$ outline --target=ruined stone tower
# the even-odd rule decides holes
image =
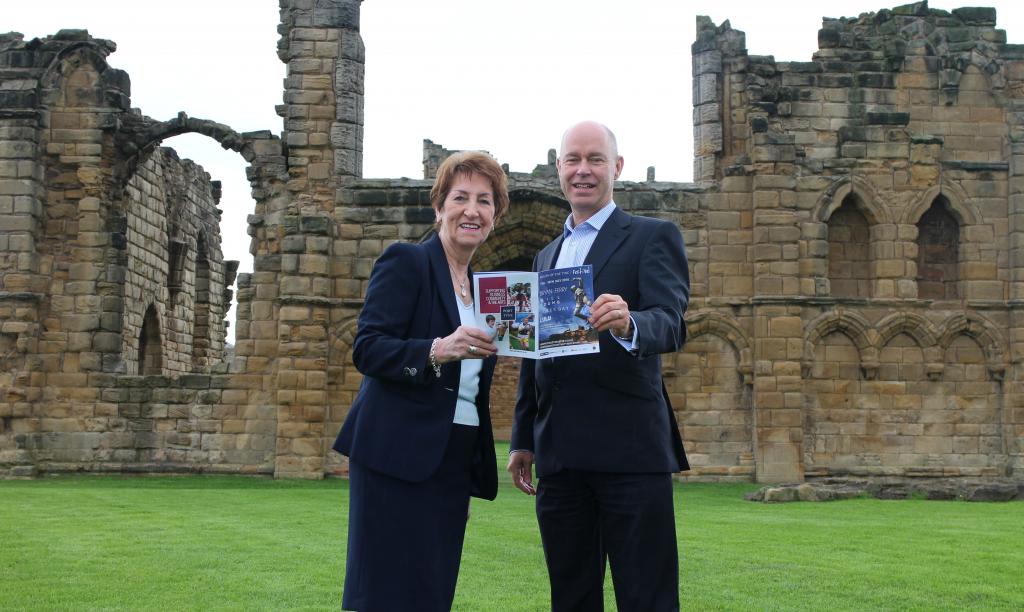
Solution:
[[[617,184],[615,202],[629,212],[668,219],[682,227],[690,258],[693,290],[687,347],[664,359],[666,379],[693,467],[683,478],[779,481],[826,475],[1017,476],[1024,472],[1024,413],[1020,382],[1024,184],[1021,180],[1024,50],[1007,43],[991,9],[932,10],[920,3],[846,19],[826,19],[810,62],[780,62],[746,53],[743,33],[701,17],[693,47],[695,183],[646,182]],[[114,45],[73,30],[30,42],[13,33],[0,40],[0,476],[71,470],[237,472],[313,478],[346,473],[345,459],[328,450],[361,381],[350,360],[355,324],[373,261],[393,241],[420,241],[433,232],[429,195],[434,169],[449,151],[426,140],[423,180],[362,179],[363,46],[359,33],[359,0],[282,0],[279,55],[287,67],[280,139],[267,131],[238,134],[226,125],[185,115],[160,122],[130,108],[128,77],[105,62]],[[225,313],[236,266],[220,254],[218,187],[200,168],[158,145],[185,131],[203,134],[245,157],[255,205],[248,224],[255,272],[239,275],[235,357],[223,358]],[[568,210],[550,158],[530,173],[510,173],[511,208],[473,263],[477,270],[523,268],[560,229]],[[492,408],[499,437],[509,429],[517,366],[509,359],[499,364]]]

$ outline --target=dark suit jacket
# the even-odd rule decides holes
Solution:
[[[448,266],[440,241],[436,236],[422,244],[395,243],[378,260],[371,275],[353,349],[353,362],[365,379],[332,448],[365,467],[399,479],[418,483],[430,477],[439,465],[452,429],[460,379],[461,361],[444,364],[438,379],[427,362],[433,338],[448,336],[460,323]],[[496,463],[489,409],[489,393],[496,357],[484,360],[476,403],[480,421],[477,450],[473,464],[473,496],[494,500],[497,490]]]
[[[620,295],[628,304],[638,332],[638,353],[630,354],[607,331],[600,335],[600,353],[539,360],[523,360],[510,448],[534,451],[537,474],[541,477],[566,468],[619,473],[665,473],[689,469],[678,428],[662,379],[660,354],[679,350],[687,337],[683,317],[689,299],[689,275],[683,240],[676,226],[668,222],[631,215],[617,208],[601,229],[584,261],[593,266],[595,296],[606,293]],[[553,268],[563,239],[558,237],[538,254],[533,265],[537,271]]]

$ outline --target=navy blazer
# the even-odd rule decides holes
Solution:
[[[420,482],[431,476],[439,466],[452,429],[460,379],[461,361],[443,363],[439,379],[429,365],[429,350],[434,338],[450,335],[460,324],[449,268],[439,237],[435,236],[422,244],[396,243],[385,250],[373,268],[352,351],[355,366],[365,377],[332,448],[367,468],[407,481]],[[496,462],[489,410],[489,390],[497,357],[484,359],[476,404],[479,416],[478,447],[473,460],[472,496],[493,500],[497,492]]]
[[[689,300],[689,273],[683,240],[677,226],[668,222],[629,214],[616,208],[598,234],[584,262],[593,266],[595,295],[618,294],[627,302],[638,332],[638,353],[627,352],[607,331],[599,334],[600,353],[536,360],[523,360],[510,448],[534,451],[537,474],[542,477],[566,468],[617,473],[669,473],[689,469],[679,430],[662,378],[660,354],[679,351],[687,337],[683,317]],[[561,236],[541,250],[534,262],[535,271],[553,268],[562,242]]]

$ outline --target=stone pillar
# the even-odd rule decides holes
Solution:
[[[331,237],[333,225],[326,216],[301,216],[285,216],[283,227],[285,233],[282,244],[279,310],[276,333],[279,341],[278,374],[279,427],[278,432],[278,476],[322,477],[327,399],[328,334],[333,286],[329,277],[331,269]]]
[[[694,168],[693,177],[696,182],[714,180],[716,176],[716,166],[717,156],[721,153],[723,136],[721,98],[722,80],[722,55],[718,48],[717,29],[709,17],[697,16],[697,41],[691,45],[693,74],[694,160]]]
[[[334,263],[334,247],[339,229],[335,203],[343,185],[362,175],[363,78],[364,48],[359,32],[359,0],[282,0],[279,56],[288,66],[284,104],[278,110],[284,118],[287,152],[288,194],[278,198],[264,219],[266,227],[260,230],[268,239],[267,264],[276,264],[276,283],[272,320],[249,323],[250,331],[276,343],[274,365],[278,425],[275,474],[279,477],[323,478],[324,469],[327,373],[329,354],[328,328],[337,297],[334,277],[348,277],[348,272]]]
[[[331,140],[335,155],[334,174],[337,180],[362,177],[362,164],[365,50],[359,31],[358,13],[360,0],[347,0],[339,3],[343,17],[335,20],[332,27],[342,28],[339,57],[335,67],[336,118],[331,127]]]
[[[805,390],[801,372],[803,334],[802,307],[779,303],[761,303],[755,307],[755,353],[754,408],[756,412],[756,473],[758,482],[793,482],[803,480],[803,468],[801,459],[803,406]]]
[[[1017,140],[1011,143],[1011,153],[1009,169],[1009,182],[1008,205],[1010,241],[1010,287],[1009,296],[1011,300],[1024,300],[1024,133]],[[1010,102],[1018,107],[1020,113],[1024,113],[1024,100],[1014,100]],[[1018,130],[1024,129],[1018,126]]]
[[[875,298],[890,298],[897,297],[897,284],[901,279],[916,278],[916,263],[904,257],[902,252],[897,253],[898,225],[890,223],[873,223],[870,227],[870,234],[869,247],[872,252],[871,260],[873,268],[872,281],[873,285],[871,296]]]
[[[1021,359],[1024,354],[1024,267],[1024,131],[1019,124],[1012,126],[1008,186],[1010,284],[1009,293],[1011,308],[1009,314],[1010,361],[1013,365],[1009,369],[1009,375],[1003,384],[1004,394],[1004,432],[1008,454],[1007,460],[1009,473],[1019,477],[1024,471],[1024,388],[1021,383],[1022,379]],[[1017,124],[1024,116],[1024,100],[1015,99],[1010,101],[1011,107],[1015,112],[1006,114]]]
[[[285,120],[286,142],[288,150],[289,191],[333,197],[333,187],[337,182],[362,176],[364,49],[359,30],[359,0],[281,0],[281,37],[278,55],[287,65],[284,102],[277,110]]]
[[[895,279],[895,285],[896,297],[903,299],[916,299],[918,295],[917,277],[918,273],[918,229],[916,225],[904,224],[896,224],[897,239],[894,243],[894,258],[903,261],[905,266],[905,276]]]

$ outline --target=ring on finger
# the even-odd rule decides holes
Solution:
[[[477,348],[473,345],[469,345],[468,349],[470,353],[475,354],[476,354],[477,350]]]

